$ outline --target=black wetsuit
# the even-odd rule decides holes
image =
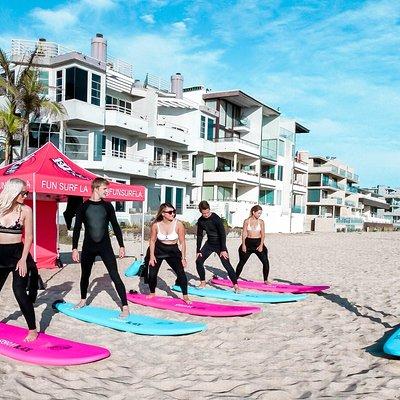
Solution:
[[[261,252],[257,250],[261,243],[261,238],[251,238],[247,237],[245,240],[246,252],[243,252],[241,245],[238,250],[239,254],[239,262],[236,268],[236,275],[238,279],[245,264],[249,258],[252,253],[256,254],[259,259],[262,263],[263,267],[263,275],[264,281],[268,281],[269,270],[270,268],[268,256],[268,251],[264,244]]]
[[[203,254],[196,259],[196,268],[201,281],[205,281],[205,273],[204,264],[207,259],[213,252],[217,253],[220,258],[221,262],[233,284],[237,284],[237,279],[236,274],[229,260],[219,255],[223,251],[227,251],[226,244],[226,233],[221,219],[217,214],[213,213],[207,218],[202,216],[198,219],[197,226],[197,253]],[[207,241],[201,249],[200,248],[205,230],[207,234]]]
[[[126,290],[118,271],[116,259],[112,247],[108,228],[110,222],[120,247],[124,247],[122,232],[120,227],[117,221],[114,208],[111,203],[102,200],[98,201],[87,200],[81,205],[77,211],[73,234],[73,241],[72,245],[73,249],[77,249],[82,223],[85,225],[85,233],[81,255],[81,268],[82,272],[80,284],[81,298],[86,299],[90,275],[96,256],[100,256],[106,267],[111,279],[114,284],[123,306],[127,305]]]

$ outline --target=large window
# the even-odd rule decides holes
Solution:
[[[100,106],[101,88],[101,78],[100,76],[96,74],[92,74],[92,79],[91,98],[91,104],[95,105]]]
[[[53,124],[45,123],[31,123],[29,126],[29,148],[38,148],[50,141],[57,147],[59,146],[59,135],[60,127],[58,123],[51,123]]]
[[[206,122],[206,117],[202,115],[201,114],[200,129],[200,138],[205,138]]]
[[[161,187],[150,187],[152,186],[148,187],[148,213],[151,214],[155,214],[157,211],[161,203]]]
[[[308,196],[307,201],[310,202],[319,202],[320,200],[320,190],[318,189],[308,189]]]
[[[94,133],[94,147],[93,160],[96,161],[100,161],[102,160],[103,150],[103,145],[104,147],[104,155],[105,153],[105,149],[106,137],[102,132],[96,131]]]
[[[38,81],[43,85],[43,89],[42,94],[44,95],[48,95],[49,81],[49,71],[45,71],[41,70],[38,73]]]
[[[203,160],[203,170],[206,171],[214,171],[215,167],[215,157],[213,156],[205,156]]]
[[[83,160],[88,160],[88,136],[89,132],[84,130],[74,129],[76,130],[68,129],[66,133],[65,140],[65,153],[68,157],[72,159]]]
[[[213,200],[214,195],[213,197],[214,187],[212,186],[203,186],[202,189],[202,199],[207,201],[212,200]]]
[[[178,214],[182,214],[183,210],[183,189],[181,188],[176,188],[176,197],[175,206],[177,213]]]
[[[112,137],[112,156],[115,157],[126,158],[127,140],[120,138],[116,137]]]
[[[76,67],[66,68],[66,86],[65,99],[67,100],[71,99],[75,99],[87,102],[88,77],[88,72]]]
[[[213,140],[215,136],[214,131],[215,131],[215,127],[214,120],[210,118],[208,118],[207,123],[207,140],[213,141]]]
[[[63,99],[62,95],[63,85],[63,72],[64,71],[60,70],[56,72],[56,100],[57,102],[61,102]]]
[[[259,201],[260,204],[265,205],[274,205],[274,191],[272,190],[260,190]]]
[[[223,172],[224,171],[231,171],[232,169],[232,162],[231,160],[220,157],[218,157],[217,164],[217,171]]]
[[[232,188],[226,187],[218,186],[217,191],[217,200],[228,200],[232,199],[232,192],[233,194]]]
[[[278,166],[278,171],[277,178],[279,181],[283,181],[283,166],[279,165]]]
[[[220,100],[220,117],[219,124],[227,129],[232,129],[239,124],[241,109],[240,107],[224,100]]]
[[[166,186],[165,189],[165,202],[168,202],[172,204],[173,200],[173,187]]]

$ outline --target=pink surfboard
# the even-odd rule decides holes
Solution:
[[[23,342],[27,334],[27,329],[0,322],[0,354],[7,357],[33,364],[49,366],[64,366],[88,363],[100,360],[109,357],[110,353],[106,348],[90,345],[61,338],[41,333],[35,341],[29,342]]]
[[[143,294],[133,292],[127,294],[127,299],[134,303],[155,308],[169,310],[177,312],[200,316],[220,317],[241,316],[247,315],[260,312],[262,308],[255,306],[244,306],[230,305],[193,301],[189,304],[178,298],[160,296],[156,296],[153,298],[148,298]]]
[[[320,292],[324,290],[329,289],[330,286],[324,285],[317,286],[303,285],[295,285],[282,283],[278,283],[266,284],[262,281],[254,281],[240,280],[239,278],[238,284],[239,288],[271,292],[284,293],[315,293]],[[211,282],[218,285],[232,287],[232,283],[230,280],[217,277],[213,277]]]

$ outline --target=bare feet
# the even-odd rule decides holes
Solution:
[[[238,285],[236,284],[234,284],[233,287],[235,293],[240,293],[240,289]]]
[[[206,281],[200,281],[200,284],[198,286],[199,289],[202,289],[206,287]]]
[[[30,330],[28,331],[28,335],[25,337],[24,342],[30,342],[34,341],[38,337],[38,333],[36,329],[32,330]]]
[[[155,297],[155,293],[151,293],[147,295],[146,296],[147,299],[151,299]]]
[[[81,301],[73,307],[75,308],[73,309],[78,309],[82,308],[86,306],[86,299],[81,299]]]
[[[191,299],[187,296],[189,295],[185,295],[184,294],[183,299],[185,302],[185,303],[190,304],[192,303]]]
[[[263,282],[267,285],[271,285],[276,284],[272,281],[265,281]]]
[[[122,312],[120,313],[119,318],[127,318],[130,314],[128,306],[127,305],[122,307]]]

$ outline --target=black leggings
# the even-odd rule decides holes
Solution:
[[[245,241],[246,248],[246,252],[243,252],[241,245],[238,250],[239,254],[239,262],[236,268],[236,275],[238,279],[245,264],[249,258],[252,253],[256,254],[259,259],[262,263],[263,269],[263,275],[264,281],[268,281],[269,269],[270,269],[268,257],[268,251],[264,244],[263,249],[260,253],[257,249],[261,242],[261,238],[246,238]]]
[[[196,266],[197,272],[201,281],[205,281],[205,271],[204,264],[207,259],[213,252],[217,253],[220,258],[221,262],[223,266],[227,272],[229,277],[233,284],[237,284],[237,278],[234,270],[229,260],[224,258],[220,256],[221,250],[218,246],[214,246],[206,242],[199,252],[203,255],[201,257],[199,256],[196,260]]]
[[[161,243],[156,242],[155,254],[156,258],[156,262],[155,266],[149,266],[150,254],[150,249],[148,248],[145,259],[145,269],[146,267],[148,272],[147,281],[150,289],[150,293],[154,293],[157,286],[157,279],[159,270],[164,259],[173,270],[177,276],[176,282],[181,288],[183,295],[187,295],[188,280],[182,263],[182,255],[177,245],[168,245]],[[157,256],[157,254],[160,247],[161,258]]]
[[[38,274],[36,265],[30,253],[27,258],[27,269],[28,271],[25,277],[21,277],[18,271],[15,270],[17,262],[22,254],[23,246],[22,242],[16,244],[10,244],[0,245],[2,258],[1,262],[5,263],[8,253],[9,255],[11,250],[17,257],[9,257],[10,263],[14,264],[13,266],[0,268],[0,290],[2,289],[7,279],[7,278],[11,271],[13,276],[12,286],[13,292],[22,313],[27,323],[29,331],[36,329],[35,314],[33,304],[36,300],[38,284]],[[29,295],[27,292],[28,289]]]
[[[110,241],[106,240],[98,243],[94,242],[86,243],[84,241],[81,256],[81,278],[80,283],[81,299],[86,299],[92,267],[95,260],[96,256],[100,256],[106,267],[109,275],[121,300],[122,306],[127,306],[127,300],[125,286],[119,274],[116,259]]]

